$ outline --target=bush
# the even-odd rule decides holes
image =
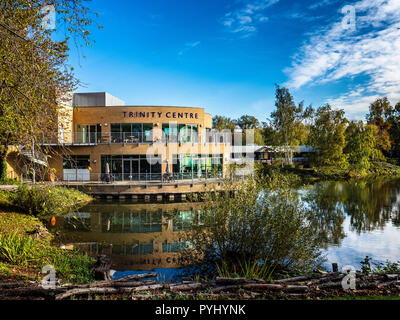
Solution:
[[[10,193],[9,197],[11,204],[17,207],[25,212],[36,216],[40,215],[44,216],[49,215],[59,215],[67,213],[76,208],[83,203],[91,200],[91,197],[74,189],[71,189],[59,187],[46,187],[42,186],[28,187],[24,185],[20,185],[15,193]]]
[[[2,234],[0,237],[0,260],[14,264],[26,266],[29,262],[33,262],[36,258],[36,251],[35,244],[33,239],[29,237],[24,237],[18,236],[14,233],[7,235]]]
[[[31,267],[41,268],[46,265],[52,265],[55,269],[57,277],[67,282],[82,283],[91,282],[94,278],[94,274],[93,267],[95,260],[87,255],[84,255],[75,250],[70,251],[56,248],[27,236],[21,236],[14,233],[9,235],[4,234],[0,236],[0,261],[6,262],[16,266]]]
[[[276,271],[286,270],[309,271],[319,266],[322,262],[318,238],[308,220],[310,213],[300,202],[297,195],[291,190],[297,181],[293,181],[292,176],[271,172],[270,176],[265,176],[259,179],[251,178],[244,182],[233,183],[229,180],[222,186],[223,192],[207,191],[205,197],[205,209],[202,218],[203,224],[199,226],[194,226],[187,240],[193,244],[194,250],[185,252],[185,261],[191,255],[198,258],[197,262],[201,262],[203,258],[218,263],[225,262],[228,266],[227,270],[232,270],[243,261],[251,265],[256,262],[262,260],[268,266],[275,266]]]

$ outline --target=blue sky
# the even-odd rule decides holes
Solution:
[[[363,118],[368,106],[376,97],[387,95],[393,103],[400,101],[400,0],[369,0],[349,1],[327,0],[230,0],[172,0],[114,1],[92,0],[89,4],[92,10],[99,13],[98,21],[105,29],[92,29],[92,37],[96,42],[92,47],[83,48],[84,60],[74,49],[69,62],[75,67],[76,76],[84,83],[77,92],[94,91],[106,91],[124,100],[127,105],[164,105],[205,107],[207,112],[236,118],[244,114],[254,115],[262,121],[274,110],[274,83],[289,87],[296,101],[319,106],[328,101],[336,108],[344,108],[350,118]],[[346,5],[352,5],[356,14],[356,29],[344,28],[342,22],[345,16],[340,10]]]

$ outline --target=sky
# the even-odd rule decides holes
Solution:
[[[322,0],[160,0],[125,1],[92,0],[88,4],[91,9],[99,14],[96,22],[102,25],[103,29],[92,28],[93,45],[79,50],[73,47],[69,63],[75,67],[75,75],[82,83],[77,92],[105,91],[125,101],[127,105],[154,105],[203,107],[211,114],[237,118],[245,114],[256,116],[262,122],[274,111],[275,84],[288,87],[296,103],[302,102],[318,107],[328,102],[335,108],[345,109],[348,119],[364,119],[370,103],[379,97],[387,96],[393,104],[400,102],[400,0],[360,0],[356,1]]]

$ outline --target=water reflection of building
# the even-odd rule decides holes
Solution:
[[[184,238],[184,233],[192,228],[193,224],[201,224],[201,204],[190,203],[172,204],[149,204],[143,205],[133,204],[103,204],[87,205],[80,212],[72,213],[59,220],[56,226],[60,231],[62,243],[66,245],[71,244],[92,255],[103,253],[110,255],[113,262],[113,268],[118,270],[137,269],[150,270],[154,268],[177,267],[181,264],[179,252],[191,246]]]

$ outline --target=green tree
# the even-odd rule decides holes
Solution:
[[[374,133],[377,147],[383,155],[388,155],[389,151],[391,148],[391,140],[389,132],[391,124],[388,120],[391,116],[393,112],[393,109],[387,97],[378,99],[369,106],[369,112],[366,117],[368,124],[377,127],[374,129]]]
[[[387,120],[390,124],[389,132],[391,141],[392,141],[391,153],[391,157],[395,158],[400,159],[400,103],[399,101],[387,116]]]
[[[346,144],[345,133],[347,120],[344,116],[344,110],[341,109],[337,110],[333,110],[329,104],[327,104],[317,109],[314,115],[314,122],[310,129],[309,140],[308,138],[309,144],[313,147],[316,152],[314,159],[315,163],[319,165],[338,165],[345,167],[348,165],[347,156],[342,152]]]
[[[255,129],[260,127],[260,123],[259,123],[258,119],[253,116],[248,115],[244,115],[234,121],[238,127],[242,129],[242,130],[249,129]]]
[[[311,114],[312,110],[311,106],[305,109],[303,107],[304,103],[302,101],[297,107],[295,104],[292,96],[287,88],[276,85],[275,103],[276,109],[275,111],[271,113],[271,126],[277,134],[277,139],[280,145],[285,145],[285,161],[288,163],[292,163],[293,154],[292,147],[298,145],[299,141],[296,136],[296,130],[302,121]]]
[[[365,126],[361,120],[357,122],[353,121],[349,123],[349,124],[345,132],[346,136],[346,146],[344,149],[344,153],[348,155],[348,160],[349,164],[359,171],[364,172],[370,167],[370,159],[376,155],[375,140],[373,128],[369,125]]]
[[[219,131],[226,129],[228,129],[232,131],[233,133],[236,128],[236,126],[235,121],[228,117],[220,116],[217,115],[213,117],[212,122],[212,126],[213,128],[218,130]]]
[[[318,235],[314,232],[314,228],[307,222],[311,213],[300,200],[293,188],[298,181],[292,176],[283,175],[274,171],[267,175],[256,178],[252,177],[243,182],[226,181],[223,187],[224,193],[211,189],[206,192],[204,202],[205,207],[202,216],[202,224],[194,226],[192,232],[186,234],[186,240],[193,244],[193,249],[182,255],[195,258],[188,261],[201,263],[205,260],[214,262],[225,262],[229,267],[245,263],[252,263],[262,260],[268,265],[275,265],[277,270],[312,270],[320,264],[321,260]]]
[[[67,61],[69,50],[69,40],[78,45],[83,41],[86,45],[90,43],[88,28],[91,22],[90,11],[78,0],[5,0],[0,2],[0,139],[0,162],[4,162],[10,145],[27,146],[31,149],[46,151],[42,146],[43,137],[47,138],[57,132],[57,121],[61,104],[67,100],[69,92],[76,88],[78,82],[73,75],[73,68],[67,65]],[[54,40],[53,30],[41,27],[44,14],[40,10],[46,5],[51,5],[55,7],[58,27],[65,30],[64,37],[60,31],[57,35],[58,40]]]

